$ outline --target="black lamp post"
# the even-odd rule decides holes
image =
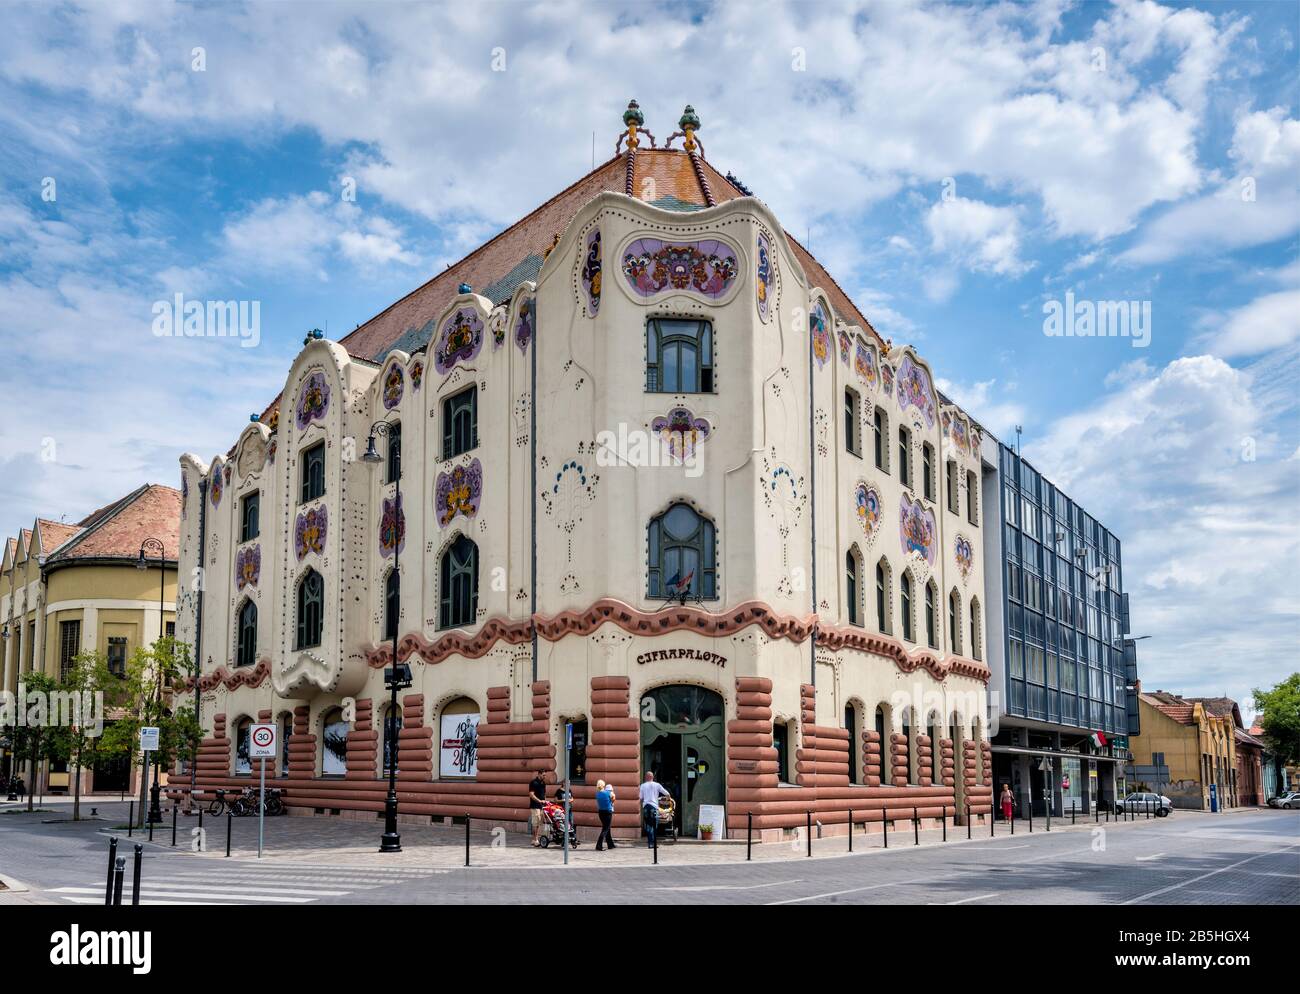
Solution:
[[[148,568],[146,550],[156,551],[160,573],[160,618],[159,641],[160,645],[165,633],[165,550],[162,540],[150,537],[143,540],[139,552],[137,568],[144,571]],[[160,756],[155,751],[153,781],[150,791],[150,803],[147,819],[149,823],[161,823],[163,818],[160,805],[160,795],[161,789],[159,780]],[[161,666],[156,666],[156,696],[159,709],[161,712],[162,688],[162,677]]]
[[[390,707],[384,723],[384,732],[387,743],[388,765],[388,789],[385,804],[385,826],[379,851],[383,853],[401,852],[401,839],[397,826],[398,802],[396,790],[397,763],[396,758],[397,743],[393,737],[398,691],[412,685],[410,665],[397,662],[398,625],[392,624],[392,665],[384,670],[385,685],[390,689]],[[366,450],[361,459],[372,466],[384,462],[375,445],[376,434],[388,436],[390,446],[394,444],[390,422],[378,421],[371,425]],[[394,506],[400,510],[400,460],[394,474]],[[394,571],[399,570],[398,542],[394,543]],[[396,603],[393,607],[395,621],[400,615]],[[398,600],[400,604],[400,575],[399,571]]]
[[[18,776],[18,757],[16,729],[10,740],[10,760],[8,776],[7,801],[15,801],[19,799],[16,791]],[[3,650],[0,650],[0,673],[5,673],[4,659],[7,658],[7,642],[10,637],[9,623],[5,623],[0,631],[0,636],[3,640]],[[0,691],[8,688],[0,686]],[[23,706],[22,702],[18,702],[19,707]]]

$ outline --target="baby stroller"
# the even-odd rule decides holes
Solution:
[[[558,846],[563,846],[565,829],[569,829],[569,848],[577,848],[579,844],[575,829],[566,825],[564,804],[554,801],[548,801],[543,804],[542,812],[543,820],[543,831],[539,839],[540,845],[544,848],[554,844]]]
[[[671,795],[662,795],[658,801],[658,818],[656,828],[656,840],[676,842],[677,838],[675,818],[676,810],[676,804]]]

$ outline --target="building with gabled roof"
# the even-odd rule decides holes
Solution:
[[[3,644],[0,688],[16,694],[26,674],[37,671],[59,680],[79,652],[96,651],[122,669],[134,650],[175,629],[176,565],[179,543],[180,491],[163,485],[145,484],[72,524],[38,516],[32,527],[7,540],[0,570],[0,633]],[[114,761],[83,773],[82,792],[121,790],[130,777],[124,761]],[[28,786],[57,793],[69,789],[69,773],[63,763],[44,764],[35,774],[20,756],[20,768]],[[1,769],[7,773],[14,763],[6,744]]]
[[[1228,698],[1210,699],[1187,698],[1162,690],[1140,692],[1141,732],[1128,740],[1135,769],[1168,770],[1158,778],[1147,774],[1139,778],[1133,789],[1158,791],[1170,797],[1175,806],[1206,810],[1258,803],[1240,798],[1235,715],[1240,716],[1236,704]],[[1257,771],[1253,783],[1261,782]]]
[[[515,828],[529,819],[527,785],[539,769],[550,782],[571,771],[579,827],[595,834],[595,782],[606,779],[630,798],[645,772],[654,772],[677,801],[680,830],[740,834],[749,815],[762,838],[780,839],[813,812],[828,832],[845,832],[850,809],[877,829],[885,818],[986,815],[990,802],[979,485],[981,430],[935,391],[935,373],[917,349],[884,342],[849,298],[763,203],[709,165],[689,106],[666,145],[659,145],[633,101],[609,161],[336,343],[309,332],[277,401],[222,454],[182,456],[181,570],[203,570],[202,590],[181,592],[177,632],[202,663],[195,692],[206,734],[193,783],[205,791],[247,783],[250,724],[267,720],[281,727],[280,783],[290,810],[383,811],[389,770],[401,782],[403,815],[472,817]],[[383,676],[395,659],[411,668],[410,683],[395,700]],[[635,835],[640,820],[634,804],[620,804],[614,830]]]

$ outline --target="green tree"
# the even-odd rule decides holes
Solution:
[[[1289,765],[1300,763],[1300,671],[1284,679],[1269,690],[1254,689],[1252,693],[1256,709],[1261,712],[1260,721],[1265,737],[1272,751],[1277,754],[1282,763]]]
[[[73,821],[80,819],[81,778],[84,768],[93,769],[100,754],[99,743],[104,730],[104,719],[107,713],[107,700],[116,689],[120,678],[110,670],[106,657],[96,651],[85,651],[74,657],[71,667],[65,672],[56,689],[64,695],[65,702],[73,702],[80,710],[77,721],[65,723],[51,729],[50,748],[52,757],[65,761],[71,769],[73,792]]]
[[[51,756],[52,735],[43,722],[27,723],[14,729],[14,757],[25,757],[29,765],[30,781],[27,785],[27,803],[29,812],[34,810],[34,794],[39,775],[40,763]],[[47,696],[56,688],[56,681],[43,672],[32,671],[22,675],[20,686],[28,694],[34,693]],[[26,702],[20,698],[16,705],[20,708],[27,708]]]

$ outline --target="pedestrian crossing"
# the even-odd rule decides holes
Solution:
[[[142,874],[140,905],[239,905],[260,904],[282,906],[305,904],[442,874],[450,871],[415,867],[383,869],[354,868],[315,864],[269,865],[238,861],[211,866],[182,856],[146,860]],[[50,896],[73,905],[103,905],[106,882],[101,878],[96,882],[55,887],[44,892]],[[121,898],[124,904],[131,903],[131,872],[129,864]]]

